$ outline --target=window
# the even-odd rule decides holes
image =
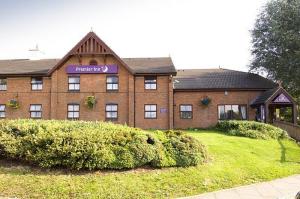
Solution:
[[[80,89],[80,77],[78,76],[72,76],[74,77],[69,77],[68,82],[68,87],[69,91],[79,91]]]
[[[89,65],[93,65],[94,66],[98,65],[98,62],[96,60],[92,59],[91,61],[90,59]]]
[[[34,104],[30,105],[30,117],[33,118],[41,118],[42,116],[42,105],[38,104]]]
[[[6,109],[6,105],[1,104],[0,107],[0,118],[5,118],[6,117],[5,110]]]
[[[109,120],[117,120],[118,116],[118,105],[116,104],[107,104],[106,107],[105,111],[106,113],[106,119]]]
[[[0,78],[0,91],[6,91],[7,89],[7,79],[5,78]]]
[[[118,89],[118,81],[119,81],[117,76],[107,76],[106,81],[106,89],[109,91],[117,91]]]
[[[67,114],[68,119],[79,119],[79,104],[68,104],[68,114],[67,112],[68,116]]]
[[[31,84],[32,90],[42,90],[43,86],[43,78],[42,78],[35,77],[31,79]]]
[[[156,76],[146,76],[145,75],[144,80],[145,89],[149,90],[153,90],[157,89],[157,80]]]
[[[193,114],[192,109],[192,105],[180,105],[180,118],[183,119],[192,119]]]
[[[247,118],[247,109],[246,105],[219,105],[218,108],[218,114],[219,120],[246,120]]]
[[[156,119],[157,117],[157,105],[153,105],[149,104],[150,105],[145,105],[144,108],[144,113],[145,111],[144,117],[147,119]]]

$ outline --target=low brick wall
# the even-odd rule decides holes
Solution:
[[[294,138],[295,140],[300,141],[300,126],[298,125],[294,125],[296,124],[280,121],[274,121],[274,125],[287,131],[290,137]]]

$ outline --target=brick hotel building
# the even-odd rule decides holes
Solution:
[[[276,117],[276,109],[283,107],[291,107],[293,111],[293,118],[295,123],[297,114],[295,102],[285,90],[273,82],[255,74],[223,69],[204,69],[176,70],[170,58],[121,58],[111,49],[94,33],[90,32],[61,59],[29,60],[25,59],[7,60],[0,60],[0,118],[14,119],[19,118],[96,120],[109,121],[146,129],[151,128],[163,129],[200,127],[204,128],[215,125],[218,120],[230,119],[253,120],[259,120],[263,122],[272,122]],[[89,96],[95,97],[96,102],[91,109],[86,105],[86,101]]]

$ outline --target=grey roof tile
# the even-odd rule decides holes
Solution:
[[[151,73],[155,74],[156,73],[176,73],[176,70],[172,61],[170,57],[159,57],[155,58],[122,58],[123,61],[136,73],[140,74]]]
[[[260,89],[265,90],[273,88],[277,86],[274,82],[256,74],[238,71],[223,69],[187,69],[183,70],[177,70],[177,76],[174,77],[174,89],[180,90],[199,89],[256,89]]]
[[[0,60],[0,75],[19,74],[17,75],[28,74],[42,74],[46,75],[48,71],[54,67],[59,61],[59,59],[44,59],[40,60],[18,59],[13,60]],[[168,74],[172,73],[176,73],[176,70],[172,61],[170,57],[161,57],[157,58],[126,58],[122,59],[135,73],[146,74],[144,73],[151,74],[164,73]]]

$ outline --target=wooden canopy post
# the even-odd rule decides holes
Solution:
[[[297,108],[297,104],[293,103],[293,110],[292,108],[293,112],[292,110],[293,118],[293,122],[296,126],[297,122],[298,111]]]
[[[264,110],[265,109],[264,113],[265,111],[265,123],[270,123],[269,118],[269,105],[267,102],[264,106],[265,106]]]

